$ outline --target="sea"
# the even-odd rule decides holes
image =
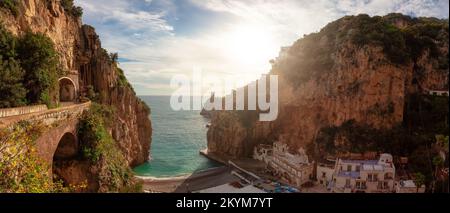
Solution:
[[[207,139],[206,139],[208,119],[200,115],[200,111],[174,111],[170,106],[170,96],[143,96],[139,97],[151,107],[151,118],[153,130],[150,159],[149,161],[133,169],[136,174],[140,176],[147,176],[159,178],[180,176],[187,175],[200,171],[220,166],[218,163],[214,162],[199,154],[199,151],[207,147]]]

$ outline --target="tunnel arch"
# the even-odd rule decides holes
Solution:
[[[59,84],[59,96],[60,102],[75,102],[76,98],[77,90],[75,82],[70,78],[66,77],[63,77],[58,80]]]

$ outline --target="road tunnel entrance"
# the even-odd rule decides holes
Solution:
[[[75,102],[76,98],[76,87],[74,83],[70,78],[64,77],[59,80],[59,89],[60,87],[59,93],[60,97],[60,102]]]

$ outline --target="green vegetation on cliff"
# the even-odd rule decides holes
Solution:
[[[46,36],[42,34],[27,32],[22,36],[17,38],[10,33],[0,25],[0,104],[0,108],[22,106],[28,104],[35,104],[42,103],[46,104],[50,107],[54,107],[57,99],[58,83],[58,77],[62,76],[62,71],[59,67],[59,60],[52,41]]]
[[[312,78],[314,79],[324,73],[329,73],[335,68],[336,62],[336,56],[339,51],[347,49],[351,45],[361,48],[372,46],[381,47],[387,59],[386,63],[390,63],[396,65],[403,65],[414,62],[428,50],[430,59],[436,60],[439,69],[448,69],[448,55],[442,55],[439,51],[442,42],[448,41],[449,35],[449,24],[448,20],[442,20],[431,18],[413,18],[399,14],[390,14],[386,16],[377,16],[371,17],[366,14],[355,16],[346,16],[325,26],[320,32],[310,34],[299,40],[289,49],[290,60],[279,64],[275,62],[272,72],[277,73],[283,72],[286,76],[294,85],[298,85]]]
[[[62,7],[66,12],[72,16],[77,18],[82,16],[83,14],[83,10],[81,7],[77,6],[74,5],[74,0],[61,0],[60,3]],[[18,0],[0,0],[0,8],[4,8],[10,11],[14,16],[18,16],[19,15],[19,11],[20,1]],[[49,6],[51,5],[52,1],[53,0],[45,0],[45,3]]]
[[[81,17],[83,13],[83,9],[81,7],[77,6],[74,5],[74,1],[72,0],[61,0],[61,4],[65,11],[74,16],[75,17]]]
[[[23,80],[25,73],[17,59],[16,46],[17,42],[16,38],[6,31],[0,25],[0,108],[4,107],[8,107],[21,106],[26,104],[26,90],[23,84]]]
[[[89,111],[86,111],[81,118],[78,130],[78,135],[80,136],[81,146],[83,157],[89,160],[92,165],[100,165],[102,169],[99,175],[100,180],[100,185],[104,185],[108,187],[108,191],[113,191],[115,192],[132,189],[135,184],[132,180],[133,174],[126,161],[118,145],[109,132],[117,117],[115,114],[115,110],[108,106],[93,103]]]
[[[83,8],[79,7],[80,6],[75,6],[74,1],[75,0],[60,0],[60,3],[65,12],[71,16],[78,18],[83,16]],[[46,0],[47,6],[48,7],[50,8],[52,5],[52,1],[55,2],[54,0]]]
[[[17,16],[19,12],[18,6],[19,4],[18,0],[0,0],[0,6],[1,8],[5,8],[9,10],[14,16]]]
[[[117,83],[119,87],[126,88],[130,88],[135,94],[134,89],[127,79],[123,70],[119,67],[118,68],[119,61],[118,63],[119,57],[118,53],[113,53],[107,54],[109,53],[105,50],[103,50],[107,53],[105,53],[109,61],[112,65],[116,72],[117,77],[118,75],[118,79]]]
[[[54,182],[49,172],[49,165],[46,165],[37,155],[34,145],[35,141],[42,133],[46,127],[45,125],[38,123],[21,122],[10,129],[0,129],[0,193],[37,193],[60,192],[68,192],[76,190],[76,186],[64,187],[62,182]]]
[[[58,78],[62,75],[62,71],[58,68],[59,62],[57,54],[55,50],[53,42],[46,36],[42,34],[37,34],[30,32],[26,32],[25,35],[19,38],[17,50],[18,58],[22,67],[26,72],[24,79],[24,86],[27,88],[28,92],[26,97],[29,103],[44,103],[52,108],[58,94],[53,91],[58,91]]]

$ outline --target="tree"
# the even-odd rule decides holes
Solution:
[[[112,63],[115,64],[117,63],[119,58],[118,53],[110,53],[110,58]]]
[[[14,59],[4,60],[3,61],[2,56],[0,56],[0,108],[16,107],[26,105],[26,90],[22,83],[24,72],[19,65]]]
[[[75,17],[81,17],[83,13],[83,8],[81,7],[76,6],[72,8],[72,10],[71,14]]]
[[[75,17],[81,17],[83,13],[83,9],[80,7],[74,5],[74,1],[72,0],[61,0],[61,5],[64,9],[66,11],[71,15]]]
[[[6,8],[7,9],[15,16],[17,16],[19,13],[18,5],[18,1],[16,0],[0,0],[0,7]]]
[[[58,58],[52,40],[43,34],[35,34],[31,32],[27,32],[24,36],[19,39],[17,50],[19,60],[23,69],[25,70],[24,85],[28,90],[27,95],[27,100],[31,103],[44,103],[50,106],[54,101],[51,92],[57,91],[58,83],[58,78],[61,73],[58,67]]]
[[[449,144],[449,136],[440,135],[436,135],[436,141],[438,145],[439,146],[443,148],[446,153],[450,152],[449,151],[448,142]]]
[[[436,182],[437,180],[438,182],[439,169],[443,167],[444,165],[444,159],[443,159],[439,156],[435,156],[432,161],[435,168],[434,175],[435,179],[434,177],[433,186],[433,191],[434,193]]]
[[[70,11],[74,6],[74,4],[73,0],[61,0],[61,5],[66,11]]]
[[[414,181],[416,185],[417,189],[416,193],[417,192],[418,193],[420,188],[425,182],[426,177],[421,173],[419,172],[415,174],[415,181]]]
[[[19,63],[16,59],[17,54],[15,50],[17,41],[14,36],[1,26],[0,27],[0,108],[21,106],[26,103],[25,96],[26,91],[22,83],[24,72]]]
[[[433,159],[433,165],[436,167],[442,167],[444,164],[444,160],[439,156],[435,156]]]
[[[4,60],[5,59],[14,58],[17,56],[16,52],[16,48],[17,42],[16,38],[0,24],[0,56],[2,56]]]

